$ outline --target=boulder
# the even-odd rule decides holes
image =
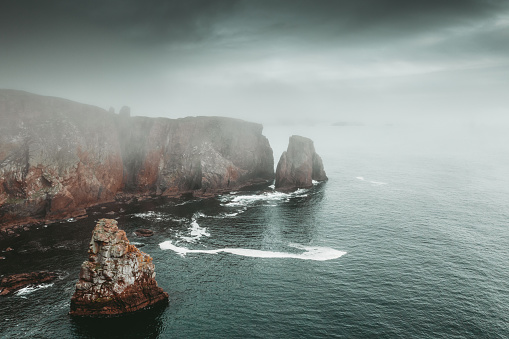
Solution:
[[[94,230],[89,249],[89,259],[82,264],[78,282],[74,294],[71,299],[71,309],[70,314],[76,316],[108,316],[134,312],[156,304],[168,301],[168,294],[158,287],[155,277],[155,268],[150,256],[142,252],[129,242],[124,231],[118,229],[117,221],[110,219],[100,219]]]
[[[320,181],[324,181],[328,180],[323,165],[322,159],[315,151],[313,140],[300,136],[294,135],[290,137],[287,151],[283,152],[277,166],[276,175],[275,188],[280,191],[292,191],[301,188],[308,188],[313,186],[313,180]]]

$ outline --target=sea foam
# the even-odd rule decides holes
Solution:
[[[295,197],[306,197],[309,193],[309,189],[299,189],[294,192],[290,193],[278,192],[277,191],[271,192],[265,192],[261,194],[241,195],[234,195],[236,196],[227,195],[220,197],[221,202],[222,202],[221,206],[232,207],[237,207],[241,206],[243,207],[253,205],[257,203],[271,203],[279,201],[287,201]]]
[[[182,256],[184,256],[189,253],[215,254],[223,252],[246,257],[265,258],[289,258],[307,260],[325,261],[339,258],[340,257],[348,252],[341,251],[326,247],[315,247],[296,244],[291,244],[288,246],[304,250],[304,253],[296,253],[280,252],[251,249],[237,248],[225,248],[210,250],[195,250],[184,247],[174,245],[171,241],[166,241],[159,244],[160,248],[163,250],[171,250]]]
[[[209,237],[211,235],[210,234],[205,227],[201,227],[198,223],[196,219],[193,219],[188,230],[189,232],[189,236],[182,236],[179,238],[187,242],[194,242],[198,241],[201,237],[205,236]]]
[[[43,289],[50,287],[54,285],[53,283],[49,283],[47,284],[43,284],[32,286],[28,286],[21,289],[15,292],[15,295],[20,296],[24,296],[32,293],[38,290]]]

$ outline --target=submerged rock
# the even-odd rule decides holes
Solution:
[[[138,229],[133,232],[139,237],[150,237],[154,235],[154,232],[152,230],[148,229]]]
[[[290,137],[287,151],[283,152],[277,166],[276,173],[275,189],[282,191],[291,191],[300,188],[307,188],[313,186],[313,180],[320,181],[324,181],[328,180],[323,165],[322,159],[315,151],[313,140],[300,136],[294,135]]]
[[[142,252],[129,242],[124,231],[117,228],[117,221],[110,219],[100,219],[93,232],[89,250],[89,260],[82,264],[79,279],[76,285],[76,289],[71,301],[71,315],[82,316],[99,316],[118,315],[136,311],[159,303],[168,301],[168,294],[158,287],[155,277],[154,265],[150,256]]]
[[[0,296],[8,295],[28,286],[38,285],[44,283],[49,282],[57,278],[57,274],[53,272],[45,271],[37,271],[39,272],[34,272],[9,275],[1,278],[0,283]]]

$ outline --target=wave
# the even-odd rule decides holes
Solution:
[[[375,185],[386,185],[388,184],[384,182],[374,181],[367,180],[363,177],[360,176],[355,178],[362,181],[365,181]]]
[[[181,206],[194,203],[202,200],[200,199],[193,199],[189,200],[186,200],[180,203],[175,204],[174,206]]]
[[[138,213],[132,214],[136,217],[149,220],[153,220],[162,221],[169,220],[169,218],[167,214],[160,212],[153,211],[149,211],[147,212],[142,213]]]
[[[288,193],[275,191],[271,192],[266,192],[259,194],[241,195],[237,195],[233,196],[229,195],[222,196],[219,198],[221,202],[221,206],[232,207],[243,207],[252,205],[260,202],[267,203],[271,203],[279,201],[287,201],[292,198],[299,197],[297,198],[309,196],[309,189],[299,189],[294,192]]]
[[[209,237],[211,235],[210,234],[205,227],[201,227],[198,223],[196,219],[193,219],[188,230],[189,232],[189,236],[180,236],[180,239],[185,241],[188,242],[194,242],[198,241],[201,237],[205,236]]]
[[[217,254],[223,252],[246,257],[267,258],[289,258],[305,260],[325,261],[328,260],[336,259],[346,254],[347,252],[337,250],[327,247],[314,247],[295,244],[291,244],[288,246],[304,250],[304,252],[299,254],[300,253],[279,252],[239,248],[226,248],[211,250],[194,250],[174,245],[171,241],[166,241],[159,244],[160,248],[163,250],[171,250],[182,256],[190,253]]]
[[[50,287],[54,285],[54,283],[49,283],[47,284],[43,284],[32,286],[28,286],[21,289],[15,292],[15,295],[20,296],[24,296],[32,293],[38,290],[43,289]]]

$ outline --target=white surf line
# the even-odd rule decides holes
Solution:
[[[313,247],[294,244],[289,245],[306,251],[300,254],[296,253],[278,252],[239,248],[226,248],[211,250],[194,250],[174,245],[171,241],[166,241],[159,244],[160,248],[163,250],[171,250],[182,256],[184,256],[189,253],[215,254],[223,252],[241,256],[261,258],[289,258],[305,260],[310,260],[323,261],[336,259],[346,254],[348,252],[340,251],[326,247]]]
[[[15,295],[20,296],[24,296],[28,294],[30,294],[38,290],[43,289],[50,287],[54,285],[53,283],[46,283],[48,284],[43,283],[43,284],[28,286],[21,289],[15,292]]]

